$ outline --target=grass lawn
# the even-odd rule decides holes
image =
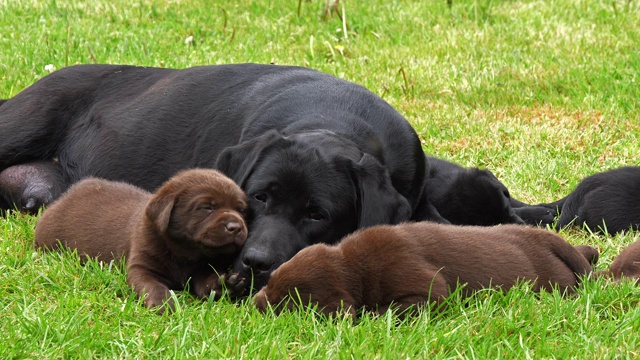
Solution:
[[[53,69],[80,63],[120,63],[181,68],[194,65],[248,62],[305,65],[366,86],[404,114],[421,136],[425,152],[466,165],[490,168],[507,186],[515,197],[528,202],[548,202],[566,195],[586,175],[624,165],[640,164],[640,3],[629,0],[451,0],[399,0],[339,1],[342,19],[333,12],[323,20],[324,0],[170,0],[0,0],[0,98],[9,98]],[[120,266],[93,263],[81,266],[73,253],[43,253],[33,250],[33,228],[37,218],[18,214],[0,220],[0,328],[0,358],[310,358],[400,359],[451,358],[562,358],[599,359],[640,357],[640,289],[629,283],[614,284],[601,280],[584,284],[575,298],[565,299],[555,293],[532,294],[525,286],[503,294],[487,290],[468,300],[453,298],[442,313],[427,312],[396,325],[395,318],[365,316],[354,324],[344,319],[325,321],[304,312],[279,316],[261,315],[247,302],[201,302],[178,293],[180,307],[175,314],[158,316],[137,303]],[[639,238],[640,233],[606,237],[575,229],[561,232],[572,244],[589,244],[601,250],[600,270],[606,268],[620,249]]]

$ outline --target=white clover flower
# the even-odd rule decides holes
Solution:
[[[193,36],[189,36],[185,39],[184,43],[188,45],[192,43],[193,43],[194,39],[194,37]]]
[[[44,70],[49,72],[53,72],[55,70],[55,66],[52,64],[48,64],[44,66]]]

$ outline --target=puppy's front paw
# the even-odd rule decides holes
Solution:
[[[216,273],[211,273],[207,275],[199,274],[193,277],[192,282],[191,280],[192,291],[197,298],[204,299],[211,297],[215,300],[220,299],[223,289],[220,281],[221,277]]]
[[[147,293],[144,298],[144,303],[147,308],[152,309],[156,309],[159,315],[163,314],[165,311],[174,312],[175,310],[175,306],[174,301],[172,297],[168,296],[168,294],[160,294],[156,293],[156,294]]]
[[[246,282],[243,277],[236,273],[230,274],[223,274],[219,279],[220,286],[226,288],[228,292],[231,296],[236,297],[240,296],[244,293],[246,286]]]
[[[550,208],[542,206],[536,206],[532,205],[532,206],[523,207],[519,208],[514,208],[515,213],[519,216],[524,220],[526,224],[545,227],[544,226],[553,224],[554,220],[557,215],[556,211]]]

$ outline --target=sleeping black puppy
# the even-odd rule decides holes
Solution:
[[[307,68],[252,64],[195,67],[182,70],[114,65],[82,65],[65,68],[48,75],[0,106],[0,171],[22,164],[58,159],[65,188],[85,177],[91,176],[126,182],[152,191],[178,171],[191,167],[218,168],[247,191],[249,202],[248,220],[249,236],[233,267],[244,277],[253,276],[254,287],[259,288],[265,284],[270,272],[304,247],[316,243],[333,243],[358,228],[379,224],[393,224],[413,219],[445,222],[430,203],[425,188],[428,169],[418,136],[407,121],[386,102],[361,86]],[[412,214],[419,203],[420,218]]]
[[[559,209],[560,216],[555,228],[560,229],[570,225],[586,226],[594,232],[604,232],[604,228],[610,235],[632,229],[640,229],[640,167],[623,167],[617,169],[595,174],[584,178],[568,196],[546,206]]]
[[[512,198],[507,188],[494,175],[491,171],[474,168],[466,168],[454,163],[430,156],[426,156],[430,166],[429,180],[425,192],[429,193],[429,198],[440,214],[453,224],[488,226],[510,223],[520,224],[545,225],[553,222],[555,213],[548,207],[528,205]]]

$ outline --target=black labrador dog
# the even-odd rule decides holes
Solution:
[[[475,168],[467,168],[445,160],[425,155],[430,166],[429,179],[425,190],[429,195],[430,202],[442,216],[453,224],[487,226],[511,223],[518,224],[545,225],[553,223],[556,213],[552,208],[527,204],[512,198],[506,186],[499,181],[490,170]]]
[[[196,167],[217,168],[238,183],[249,196],[248,239],[234,266],[236,271],[245,277],[253,275],[254,288],[263,286],[273,270],[306,246],[317,243],[333,243],[357,229],[378,224],[394,224],[409,220],[430,220],[446,222],[429,202],[425,188],[429,169],[417,135],[408,122],[386,102],[361,86],[307,68],[252,64],[195,67],[181,70],[120,65],[81,65],[65,68],[48,75],[0,106],[0,171],[9,171],[8,182],[15,189],[28,188],[32,179],[14,166],[24,166],[23,171],[36,171],[36,178],[45,178],[50,175],[30,166],[53,161],[51,180],[65,189],[82,178],[90,176],[127,182],[152,192],[179,170]],[[419,218],[412,215],[419,204],[421,209]],[[17,194],[21,202],[32,193]]]
[[[591,231],[602,232],[606,231],[611,234],[618,233],[632,229],[636,230],[640,229],[640,167],[633,167],[629,166],[598,173],[584,178],[568,196],[546,206],[559,209],[560,215],[555,228],[560,229],[570,225],[587,226]]]

